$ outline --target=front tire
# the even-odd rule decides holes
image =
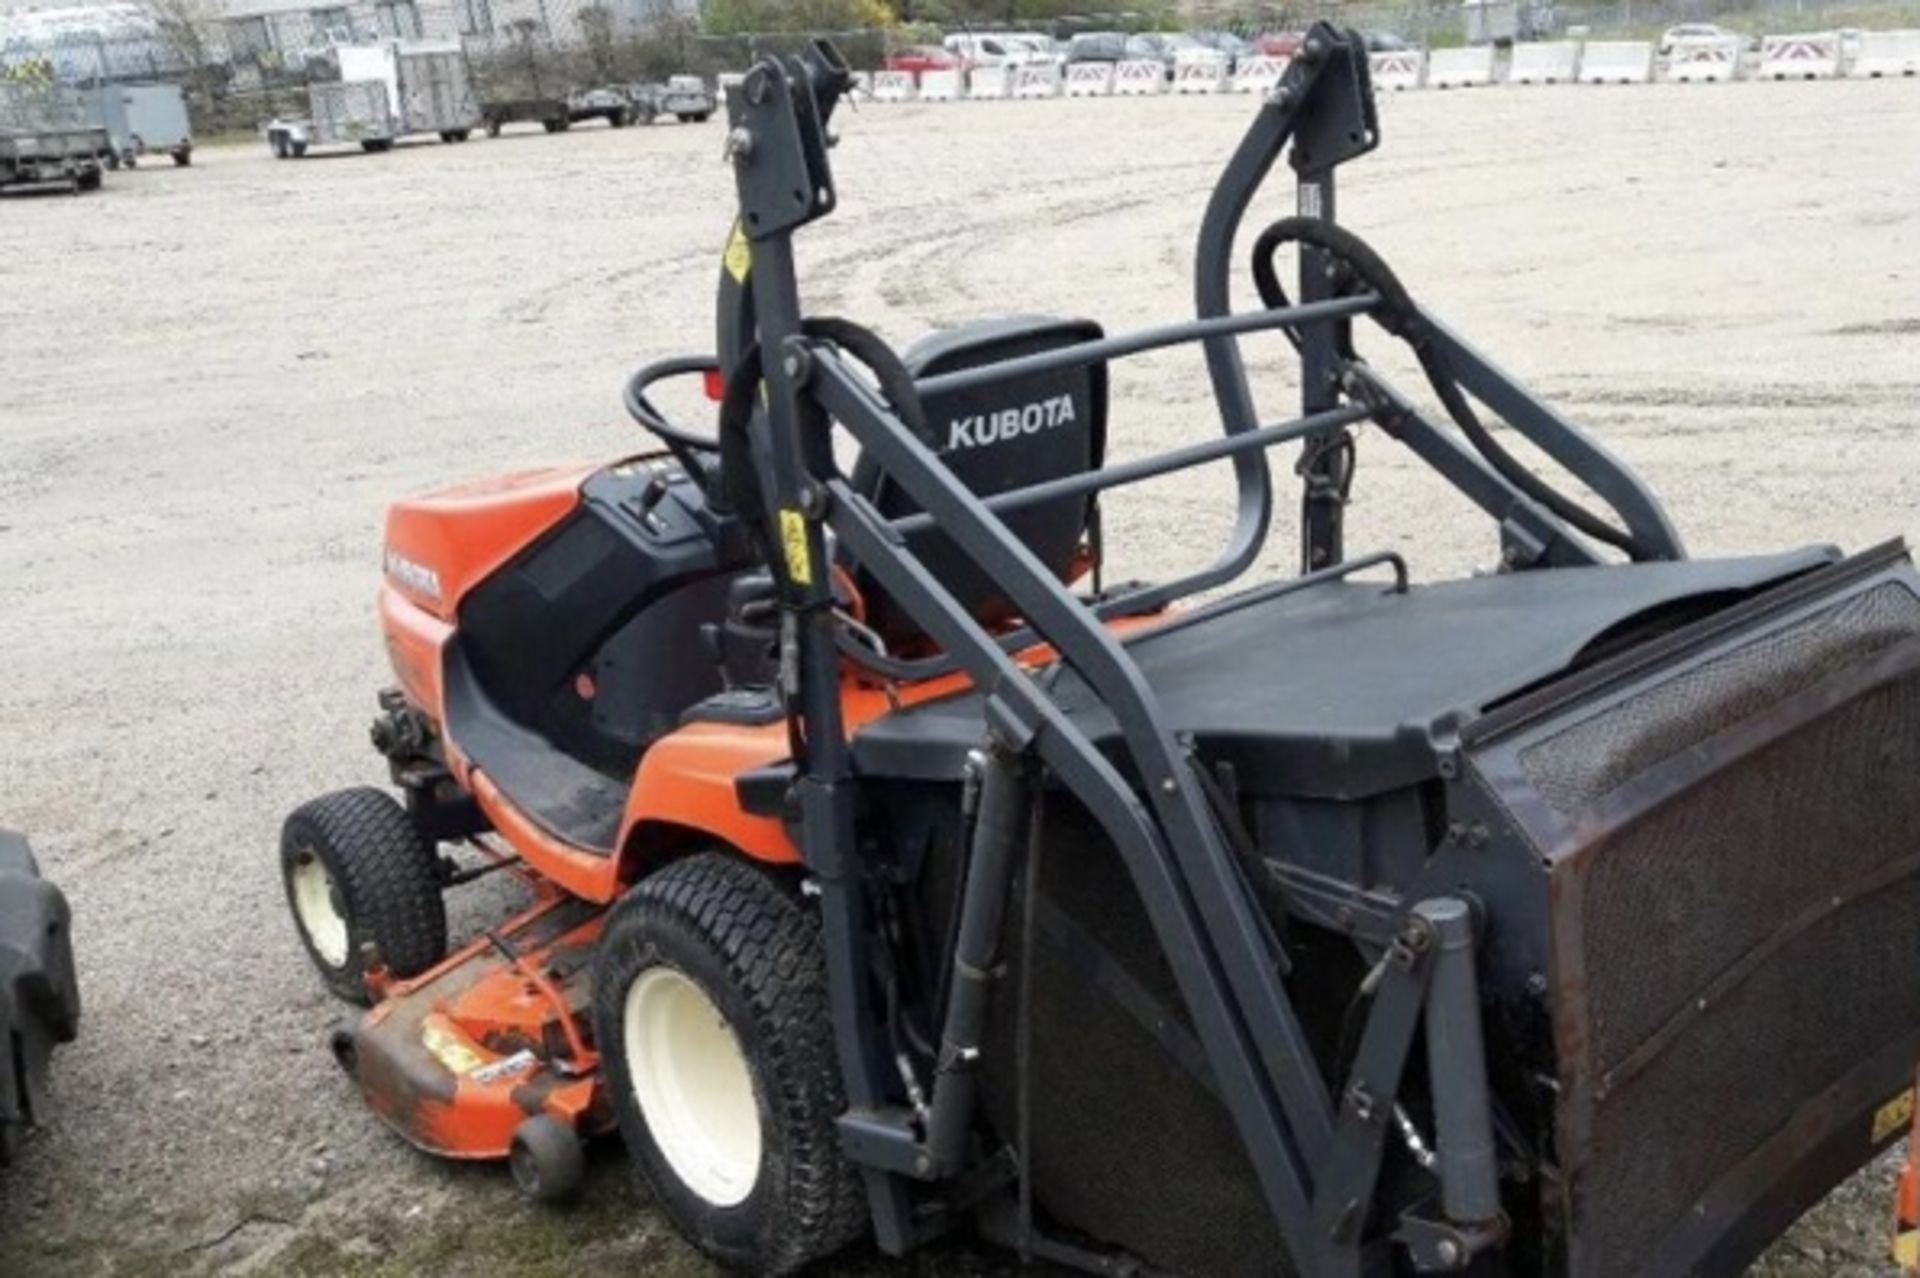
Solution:
[[[365,949],[369,942],[390,974],[403,979],[420,974],[441,961],[447,950],[447,925],[437,854],[396,799],[381,790],[361,787],[325,795],[297,808],[284,823],[280,851],[283,880],[302,944],[333,994],[351,1002],[367,1004]]]
[[[676,863],[641,882],[614,910],[597,950],[593,982],[595,1031],[622,1134],[639,1171],[682,1233],[724,1264],[763,1273],[790,1273],[852,1242],[867,1226],[862,1185],[840,1151],[834,1120],[845,1106],[836,1061],[818,922],[799,900],[757,867],[732,854],[706,853]]]

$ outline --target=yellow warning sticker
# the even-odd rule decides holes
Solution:
[[[808,549],[806,520],[798,510],[784,507],[780,512],[780,530],[788,572],[791,579],[796,585],[811,586],[813,579],[811,559]]]
[[[1911,1125],[1915,1114],[1916,1098],[1915,1088],[1909,1088],[1883,1105],[1875,1112],[1871,1133],[1871,1142],[1876,1144],[1897,1132],[1907,1128]]]
[[[1920,1267],[1920,1232],[1912,1231],[1902,1231],[1896,1235],[1893,1251],[1895,1262],[1904,1270],[1911,1271]]]
[[[723,260],[724,268],[737,284],[744,285],[751,268],[751,251],[749,242],[745,236],[740,222],[736,220],[724,251]]]
[[[483,1059],[476,1051],[447,1028],[430,1020],[423,1025],[422,1042],[430,1054],[452,1073],[464,1076],[484,1064]]]

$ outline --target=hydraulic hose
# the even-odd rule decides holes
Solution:
[[[786,587],[784,559],[776,553],[770,521],[773,514],[766,502],[751,442],[751,427],[762,381],[762,351],[757,341],[744,350],[727,382],[720,407],[718,436],[721,464],[717,506],[720,510],[741,516],[777,580]],[[911,371],[887,343],[871,330],[838,317],[814,317],[801,320],[802,335],[836,346],[874,374],[883,399],[918,438],[933,443]],[[828,425],[823,409],[803,395],[799,401],[802,432],[824,431]]]
[[[1381,298],[1373,316],[1388,333],[1408,343],[1442,406],[1475,449],[1502,478],[1579,532],[1625,552],[1635,560],[1649,557],[1635,536],[1594,513],[1551,486],[1504,448],[1482,424],[1467,398],[1434,349],[1429,325],[1406,289],[1381,256],[1353,232],[1324,219],[1295,216],[1275,221],[1261,232],[1253,246],[1253,274],[1262,303],[1271,308],[1290,305],[1273,259],[1283,243],[1298,243],[1323,252],[1346,267],[1356,280]],[[1354,359],[1350,341],[1342,339],[1341,356]],[[1299,346],[1299,334],[1290,328],[1287,335]]]

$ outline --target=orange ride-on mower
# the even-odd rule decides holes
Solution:
[[[739,217],[722,259],[717,354],[643,369],[626,404],[665,449],[598,468],[517,474],[401,503],[390,514],[380,615],[397,677],[373,733],[404,803],[364,789],[315,800],[288,819],[281,857],[305,944],[335,990],[373,1005],[336,1046],[375,1111],[419,1147],[462,1158],[509,1157],[520,1184],[546,1198],[580,1179],[580,1138],[616,1127],[666,1213],[713,1256],[758,1271],[794,1270],[865,1234],[896,1255],[962,1224],[1035,1256],[1104,1273],[1365,1275],[1456,1271],[1592,1276],[1732,1273],[1839,1179],[1898,1136],[1884,1121],[1920,1054],[1920,582],[1902,545],[1695,560],[1643,482],[1417,303],[1377,252],[1334,221],[1334,172],[1379,141],[1363,42],[1322,23],[1255,114],[1200,220],[1193,320],[1118,337],[1083,319],[1001,319],[937,334],[900,356],[866,328],[802,309],[793,235],[836,205],[827,123],[852,78],[831,46],[758,62],[728,102]],[[1415,584],[1398,554],[1347,554],[1341,514],[1356,476],[1355,428],[1370,422],[1432,467],[1491,522],[1488,574]],[[1210,462],[1232,469],[1239,515],[1218,560],[1172,582],[1123,581],[1102,560],[1100,492]],[[1159,455],[1107,462],[1108,361],[1189,341],[1203,347],[1223,429]],[[449,955],[442,892],[499,866],[534,885],[533,906]],[[1267,449],[1303,445],[1299,575],[1245,586],[1275,514]],[[1248,236],[1255,306],[1230,307],[1231,251],[1246,210],[1284,152],[1300,210]],[[1246,370],[1255,337],[1298,360],[1301,412],[1260,417]],[[704,374],[721,394],[710,431],[667,421],[650,396],[661,378]],[[1362,326],[1412,347],[1438,412],[1398,391],[1361,353]],[[1496,418],[1579,481],[1564,487],[1521,462],[1489,424]],[[1290,245],[1302,264],[1290,298],[1277,259]]]

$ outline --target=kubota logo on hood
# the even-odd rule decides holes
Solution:
[[[945,451],[991,446],[1018,437],[1074,422],[1076,418],[1072,395],[1063,394],[1017,407],[952,419]]]
[[[437,571],[410,559],[391,548],[386,548],[384,557],[386,574],[398,585],[424,597],[437,601],[442,598],[442,590]]]

